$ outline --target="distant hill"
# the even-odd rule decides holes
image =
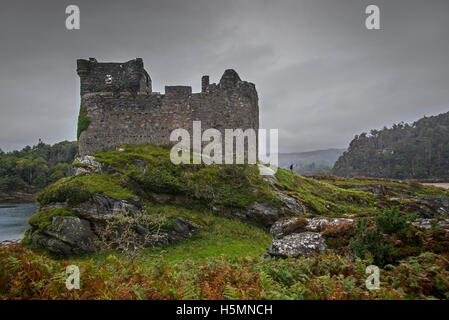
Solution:
[[[298,173],[304,175],[319,173],[329,173],[332,167],[337,160],[343,153],[346,149],[331,148],[331,149],[308,151],[310,152],[288,153],[279,153],[279,166],[283,168],[288,168],[291,164],[295,164],[294,170]]]
[[[427,180],[441,181],[449,179],[449,112],[435,116],[425,117],[411,124],[402,122],[381,130],[371,130],[370,134],[364,133],[358,135],[352,140],[348,149],[335,164],[331,174],[346,177],[359,176]]]

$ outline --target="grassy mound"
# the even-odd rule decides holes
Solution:
[[[150,193],[180,195],[210,207],[216,205],[229,207],[244,208],[256,201],[268,201],[275,205],[280,205],[279,198],[268,188],[268,184],[259,176],[257,168],[253,166],[239,165],[234,166],[174,165],[170,160],[169,149],[150,145],[123,145],[124,151],[112,150],[95,155],[95,160],[103,164],[105,173],[73,177],[63,179],[45,189],[38,198],[39,203],[43,205],[53,202],[68,202],[71,207],[88,200],[95,193],[103,194],[115,199],[134,199],[138,196],[147,201]]]
[[[89,200],[93,194],[103,194],[119,200],[124,199],[136,199],[136,196],[128,189],[122,186],[122,178],[105,174],[95,174],[91,176],[81,176],[64,178],[46,188],[38,197],[37,200],[41,205],[57,202],[67,202],[69,206],[75,206]]]
[[[276,207],[281,206],[280,198],[267,181],[260,176],[257,167],[244,165],[175,165],[171,163],[168,148],[150,145],[125,145],[118,149],[96,154],[94,159],[103,165],[105,173],[65,178],[45,189],[37,200],[42,204],[67,201],[69,205],[74,206],[89,199],[93,194],[100,193],[116,199],[135,199],[139,197],[148,201],[150,193],[178,195],[201,204],[206,207],[219,206],[237,208],[245,208],[255,202],[267,202]],[[292,174],[286,170],[280,168],[276,174],[278,191],[296,198],[304,205],[307,212],[311,214],[341,216],[374,213],[373,205],[374,201],[372,193],[340,187],[327,181],[321,181]]]
[[[366,192],[341,188],[326,182],[291,174],[288,170],[283,169],[279,169],[275,175],[285,193],[296,197],[309,208],[310,211],[319,215],[334,216],[349,216],[360,213],[374,213],[375,210],[373,206],[374,202],[373,194]]]

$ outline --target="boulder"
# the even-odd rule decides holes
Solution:
[[[241,218],[251,220],[263,226],[264,227],[269,228],[278,220],[284,217],[291,217],[296,215],[290,211],[280,209],[276,208],[271,205],[267,203],[254,203],[248,207],[245,214],[237,213],[236,215]]]
[[[67,216],[57,216],[52,219],[52,231],[51,235],[67,244],[71,246],[73,253],[89,253],[95,251],[95,241],[97,240],[97,236],[92,232],[89,221],[77,217]]]
[[[172,229],[168,232],[167,237],[169,241],[170,242],[174,242],[186,239],[192,236],[200,227],[200,226],[188,219],[184,218],[178,218],[173,224]]]
[[[287,235],[294,233],[299,233],[307,231],[319,232],[324,230],[328,226],[335,226],[348,225],[353,223],[355,221],[353,219],[341,218],[312,218],[292,217],[294,218],[282,219],[275,222],[270,229],[270,233],[272,234],[275,239],[279,239]]]
[[[292,257],[296,258],[301,256],[305,257],[309,257],[316,254],[324,253],[327,249],[324,237],[320,233],[312,232],[304,232],[302,233],[293,233],[279,239],[274,239],[271,246],[267,248],[267,252],[270,256],[284,258],[288,257]]]

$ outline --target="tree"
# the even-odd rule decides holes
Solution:
[[[356,176],[364,176],[406,179],[449,179],[449,112],[437,116],[425,117],[415,122],[411,125],[402,122],[394,125],[389,129],[385,127],[381,131],[371,130],[369,137],[364,133],[357,135],[350,143],[348,150],[337,160],[331,174],[349,177]]]
[[[0,192],[13,192],[17,191],[28,192],[34,192],[59,179],[70,175],[70,166],[77,152],[77,142],[64,141],[51,146],[39,141],[39,143],[33,147],[27,146],[20,150],[16,150],[6,153],[0,151]]]

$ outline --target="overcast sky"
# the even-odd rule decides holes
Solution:
[[[423,116],[449,111],[449,1],[375,0],[309,0],[231,1],[225,0],[129,1],[16,1],[1,4],[0,18],[0,149],[9,150],[35,144],[39,138],[48,143],[76,139],[76,128],[79,103],[79,79],[76,73],[76,59],[94,57],[101,61],[125,61],[141,56],[153,81],[153,90],[163,92],[165,85],[192,85],[194,92],[200,91],[201,76],[207,74],[216,83],[225,69],[234,68],[242,79],[255,83],[259,94],[260,122],[262,128],[279,128],[281,152],[290,152],[347,146],[355,134],[401,121],[413,121]],[[81,12],[81,30],[65,30],[65,7],[70,4],[77,4]],[[366,30],[364,10],[368,4],[377,4],[380,8],[381,30]]]

